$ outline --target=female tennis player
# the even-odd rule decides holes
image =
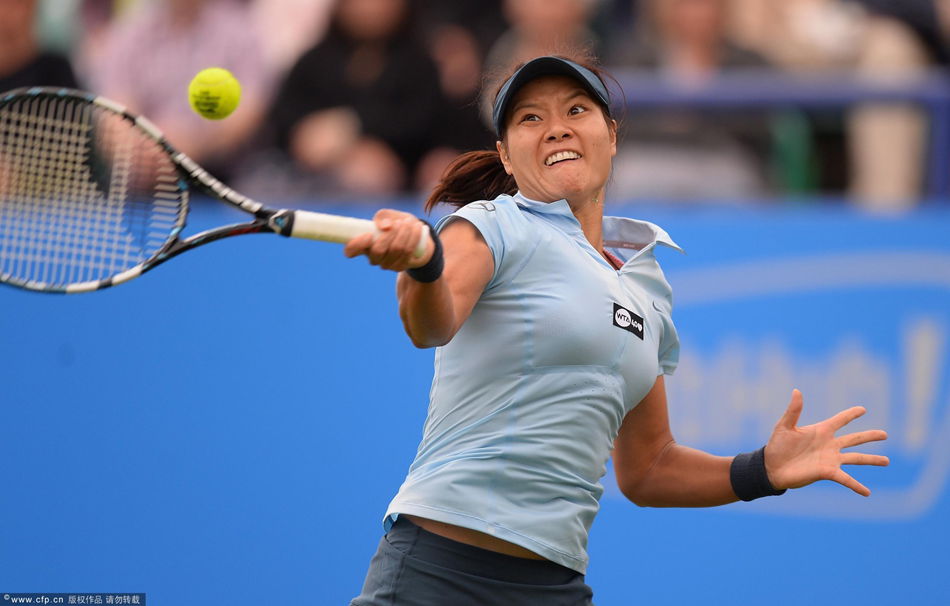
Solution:
[[[384,517],[385,532],[354,606],[509,605],[577,606],[591,604],[592,592],[585,582],[587,535],[597,511],[606,460],[612,455],[618,483],[625,496],[640,506],[712,506],[778,494],[822,480],[836,481],[866,497],[871,492],[842,469],[842,464],[888,465],[887,457],[842,450],[887,437],[883,430],[864,431],[836,437],[834,433],[865,412],[856,406],[814,425],[797,427],[803,400],[797,389],[764,448],[734,457],[716,456],[675,443],[669,425],[663,375],[673,373],[678,357],[678,339],[671,317],[671,291],[654,255],[656,245],[678,247],[662,229],[648,222],[603,216],[603,199],[618,138],[602,73],[588,61],[543,56],[520,66],[500,87],[492,104],[498,151],[465,153],[451,166],[425,206],[446,202],[460,207],[432,229],[408,213],[384,209],[374,217],[381,234],[356,237],[345,246],[347,256],[366,255],[372,263],[396,272],[400,316],[414,345],[437,348],[428,416],[416,458]],[[412,255],[423,229],[431,229],[436,245],[419,259]]]

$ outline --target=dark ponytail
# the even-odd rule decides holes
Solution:
[[[424,210],[429,213],[436,204],[443,203],[459,207],[474,201],[483,200],[491,200],[502,194],[515,194],[518,189],[513,177],[506,173],[498,152],[494,150],[482,150],[462,153],[446,169],[440,181],[434,188],[425,203]]]

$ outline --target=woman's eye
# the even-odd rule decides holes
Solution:
[[[537,116],[538,115],[533,114],[526,114],[521,118],[520,122],[533,121],[537,121],[541,119]]]
[[[572,106],[569,112],[570,115],[576,115],[587,111],[586,107],[585,107],[581,105],[574,105],[576,106]]]

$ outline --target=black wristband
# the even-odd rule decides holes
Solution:
[[[768,478],[764,458],[764,446],[753,452],[736,455],[733,460],[730,469],[730,480],[735,493],[742,501],[751,501],[761,497],[783,495],[787,490],[775,490]]]
[[[425,265],[417,268],[411,268],[405,271],[410,277],[419,282],[428,283],[433,282],[441,276],[444,268],[444,263],[443,248],[439,237],[432,225],[427,222],[423,221],[429,230],[429,233],[434,245],[434,250],[430,259]]]

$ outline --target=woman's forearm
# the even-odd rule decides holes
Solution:
[[[649,507],[707,507],[727,504],[738,500],[732,488],[730,477],[730,467],[733,457],[718,456],[671,442],[659,455],[651,469],[633,484],[625,487],[621,481],[621,488],[626,496],[637,505]]]

